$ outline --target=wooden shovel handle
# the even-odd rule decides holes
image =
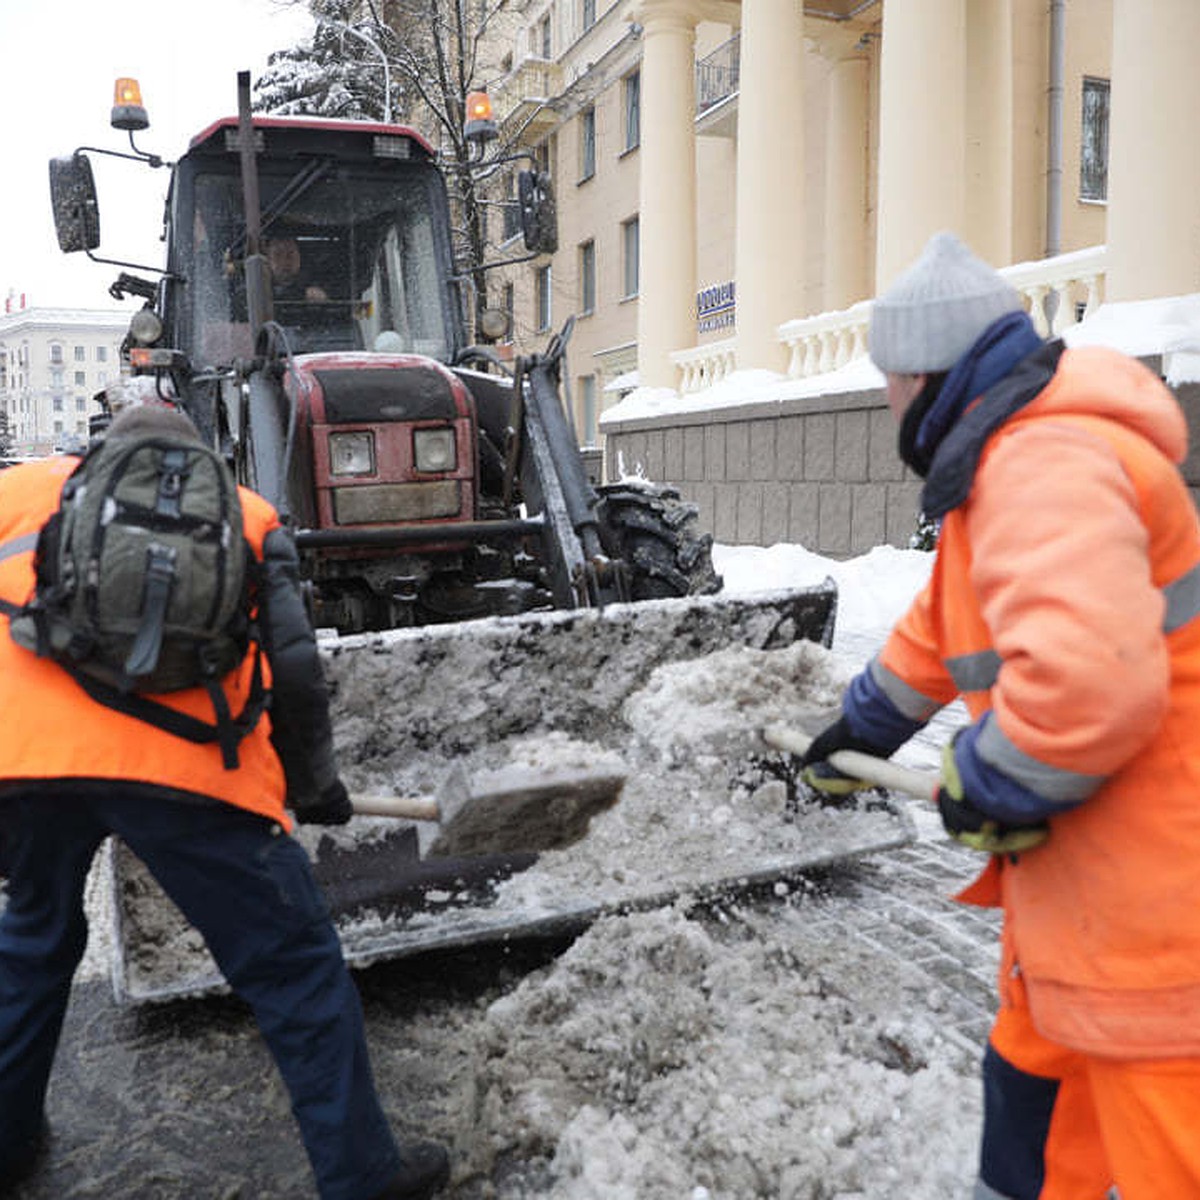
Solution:
[[[355,814],[416,820],[437,821],[441,818],[437,801],[428,797],[385,796],[352,794],[350,798]]]
[[[933,799],[940,781],[936,773],[911,769],[881,758],[856,751],[846,750],[832,753],[828,760],[830,765],[850,776],[878,786],[902,792],[921,799]],[[762,730],[763,741],[772,748],[798,755],[805,753],[813,740],[809,735],[798,729],[775,725]]]

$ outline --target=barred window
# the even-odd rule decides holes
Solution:
[[[579,246],[580,258],[580,298],[581,312],[585,314],[592,313],[596,306],[596,267],[595,244],[592,239]]]
[[[636,70],[624,79],[624,111],[625,133],[624,149],[628,151],[640,145],[640,74]]]
[[[1107,200],[1107,184],[1110,95],[1110,81],[1086,76],[1083,81],[1082,110],[1082,129],[1080,163],[1080,195],[1083,200],[1102,201]]]
[[[537,328],[538,332],[546,332],[551,328],[552,317],[551,270],[549,265],[536,269],[536,290]]]
[[[580,133],[580,182],[591,178],[595,174],[596,164],[596,115],[594,107],[588,107],[581,112],[580,117],[581,126]]]
[[[639,291],[639,219],[635,217],[622,224],[624,287],[624,298],[635,297]]]

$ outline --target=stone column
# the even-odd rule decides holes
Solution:
[[[966,208],[963,237],[978,255],[997,268],[1012,262],[1013,162],[1013,23],[1012,0],[968,0],[966,36]]]
[[[930,235],[947,228],[965,237],[966,196],[965,111],[966,39],[965,0],[886,0],[883,10],[880,77],[880,115],[875,292],[883,291],[920,252]]]
[[[639,233],[640,239],[638,325],[639,386],[676,388],[677,372],[669,358],[670,352],[695,345],[696,223],[694,6],[683,0],[639,0],[630,13],[642,26],[641,100]]]
[[[826,166],[826,231],[825,308],[831,310],[842,309],[871,296],[867,227],[869,62],[862,55],[836,61],[829,77]]]
[[[802,0],[754,0],[743,5],[740,57],[736,202],[736,332],[738,369],[759,368],[785,372],[788,354],[776,335],[777,325],[802,314],[804,245],[804,48]]]
[[[1200,4],[1195,0],[1113,0],[1113,55],[1111,85],[1107,233],[1108,259],[1105,300],[1127,301],[1200,292],[1200,140],[1194,127],[1200,110],[1200,75],[1195,52],[1200,43]]]

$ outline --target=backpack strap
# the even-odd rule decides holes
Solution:
[[[141,623],[123,668],[124,674],[130,679],[150,674],[157,665],[162,644],[169,601],[176,576],[177,550],[157,542],[151,542],[147,548]]]
[[[22,553],[36,550],[40,532],[36,530],[0,543],[0,562]],[[0,596],[0,613],[11,618],[16,616],[27,610],[27,605],[16,604]]]
[[[93,701],[138,719],[195,744],[219,743],[226,771],[239,767],[238,745],[256,726],[269,705],[270,693],[264,688],[260,645],[255,638],[253,670],[249,695],[241,713],[235,719],[231,715],[227,699],[217,680],[206,680],[205,687],[214,706],[215,720],[212,724],[133,692],[124,691],[93,676],[74,669],[67,663],[61,663]]]

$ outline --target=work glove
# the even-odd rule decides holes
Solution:
[[[295,811],[296,818],[299,824],[342,825],[347,823],[353,814],[353,806],[345,786],[339,778],[321,792],[317,803],[297,807]]]
[[[832,767],[826,760],[837,751],[852,750],[884,758],[889,755],[876,745],[855,735],[851,730],[847,718],[843,715],[814,738],[808,750],[800,759],[802,780],[817,792],[832,798],[843,798],[874,786],[868,782],[848,776]]]
[[[971,802],[966,794],[955,757],[954,744],[960,734],[956,734],[954,739],[943,749],[941,779],[936,795],[936,801],[944,828],[951,838],[974,850],[994,854],[1015,854],[1039,846],[1049,835],[1049,825],[1045,822],[1022,825],[1006,825],[988,816]]]

